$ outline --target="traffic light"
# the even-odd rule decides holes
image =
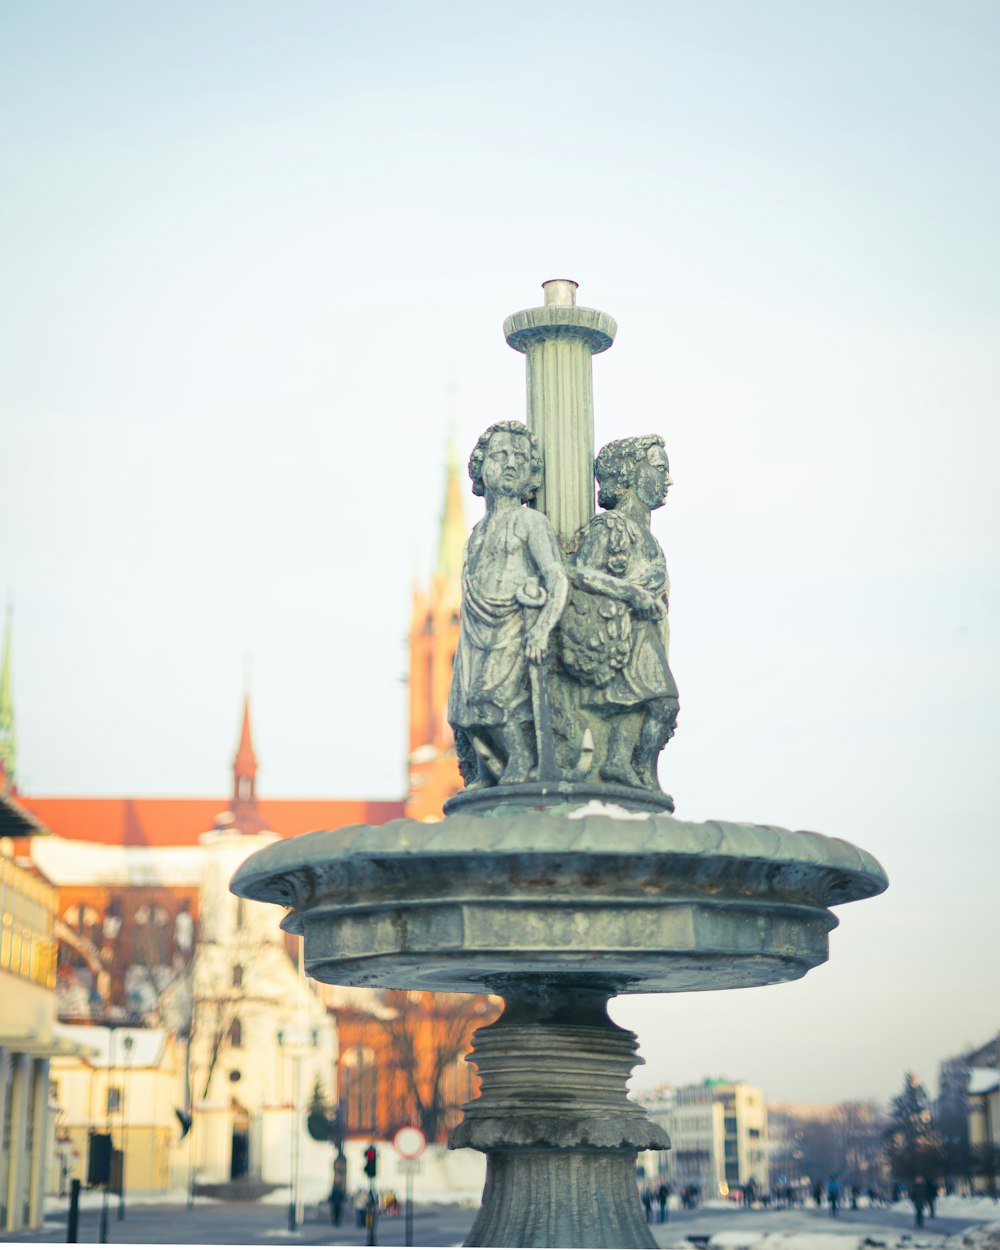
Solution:
[[[364,1152],[364,1173],[370,1178],[375,1178],[377,1170],[377,1153],[374,1145],[369,1145]]]

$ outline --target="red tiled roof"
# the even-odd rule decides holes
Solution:
[[[231,800],[223,798],[29,798],[19,794],[18,800],[22,807],[35,815],[48,830],[62,837],[111,845],[164,847],[195,845],[201,834],[214,828],[218,815],[230,809]],[[273,799],[256,801],[267,828],[285,838],[320,829],[333,829],[356,823],[376,824],[405,815],[405,802],[340,799]]]

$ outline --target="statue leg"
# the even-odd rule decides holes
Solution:
[[[492,735],[500,747],[506,761],[498,785],[519,784],[526,781],[534,760],[533,754],[528,747],[526,732],[529,725],[509,721],[506,725],[492,727]]]
[[[455,727],[455,740],[460,770],[467,790],[480,790],[497,784],[497,779],[502,769],[502,764],[495,755],[490,740],[491,729],[478,726],[473,727]]]
[[[633,787],[642,787],[644,783],[632,764],[632,755],[640,733],[640,714],[630,711],[617,714],[609,719],[606,757],[600,768],[600,774],[603,780]]]
[[[656,767],[659,755],[674,732],[679,708],[676,699],[663,698],[652,701],[647,708],[647,713],[642,725],[635,757],[643,787],[651,789],[659,789]]]

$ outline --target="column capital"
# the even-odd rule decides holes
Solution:
[[[503,329],[507,344],[525,354],[532,343],[563,338],[575,338],[585,341],[594,355],[611,348],[617,333],[617,322],[608,314],[592,308],[551,304],[514,313],[504,321]]]

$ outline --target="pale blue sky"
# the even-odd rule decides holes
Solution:
[[[523,361],[501,339],[503,317],[540,301],[540,281],[562,275],[580,281],[580,300],[618,318],[619,341],[594,363],[598,440],[654,429],[665,434],[676,485],[656,524],[673,576],[672,658],[684,709],[661,771],[685,818],[729,817],[811,828],[855,840],[882,859],[894,884],[884,899],[845,909],[830,964],[795,986],[616,1007],[639,1026],[650,1078],[686,1080],[719,1070],[763,1083],[774,1098],[888,1095],[910,1065],[932,1082],[938,1060],[1000,1028],[996,942],[1000,562],[997,557],[1000,9],[993,3],[559,2],[518,11],[473,4],[201,3],[10,3],[0,10],[0,384],[4,437],[0,586],[16,598],[15,679],[23,785],[36,793],[225,793],[236,738],[244,654],[254,655],[254,716],[264,794],[397,795],[404,789],[405,645],[411,579],[427,570],[440,500],[449,385],[455,385],[462,452],[492,419],[523,415]]]

